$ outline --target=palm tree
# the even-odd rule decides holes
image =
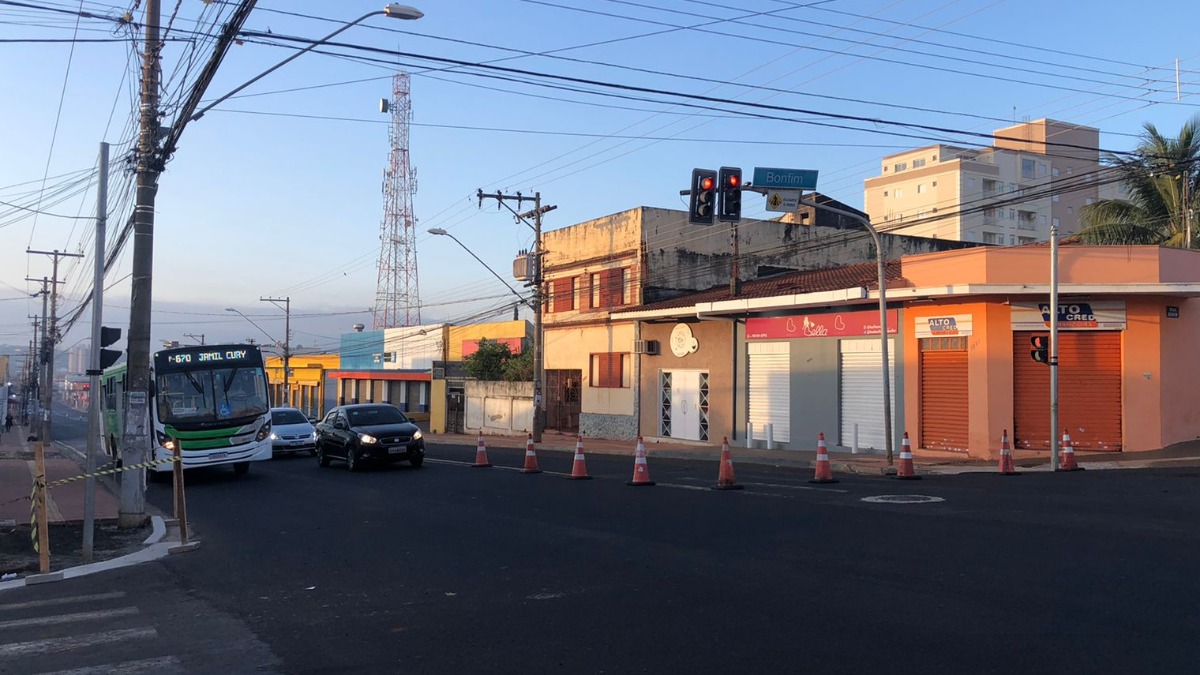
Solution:
[[[1121,156],[1108,153],[1104,162],[1114,169],[1127,191],[1128,199],[1106,199],[1081,207],[1080,220],[1084,228],[1077,234],[1083,242],[1093,244],[1155,244],[1185,248],[1189,242],[1194,247],[1200,244],[1200,221],[1194,208],[1200,189],[1200,114],[1185,122],[1176,138],[1167,138],[1151,123],[1144,124],[1144,133],[1138,146],[1132,154]]]

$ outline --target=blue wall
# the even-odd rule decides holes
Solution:
[[[384,339],[384,330],[373,330],[363,332],[345,333],[341,335],[340,348],[340,370],[382,370],[383,364],[375,362],[375,355],[383,353]]]

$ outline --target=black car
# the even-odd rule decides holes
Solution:
[[[421,431],[397,408],[389,404],[372,404],[345,405],[332,408],[316,426],[317,439],[316,452],[320,467],[327,467],[332,459],[345,460],[350,471],[360,471],[366,463],[391,463],[408,460],[414,467],[421,467],[424,457],[424,442]]]

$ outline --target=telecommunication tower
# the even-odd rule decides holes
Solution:
[[[373,328],[378,329],[400,326],[421,325],[416,252],[416,237],[412,198],[417,189],[416,170],[410,165],[409,144],[409,125],[412,115],[410,95],[410,78],[408,73],[401,71],[395,74],[392,81],[392,98],[380,100],[381,113],[391,113],[389,162],[384,174],[383,192],[384,202],[384,215],[381,223],[377,289],[373,317]]]

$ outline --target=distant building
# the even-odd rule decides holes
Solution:
[[[865,180],[865,207],[876,227],[916,236],[1006,245],[1020,245],[1048,239],[1051,224],[1057,225],[1062,236],[1078,232],[1080,207],[1100,199],[1099,129],[1047,119],[1042,119],[995,130],[993,147],[980,149],[938,144],[889,155],[881,161],[881,175]],[[1105,189],[1105,197],[1119,197],[1117,190]]]

